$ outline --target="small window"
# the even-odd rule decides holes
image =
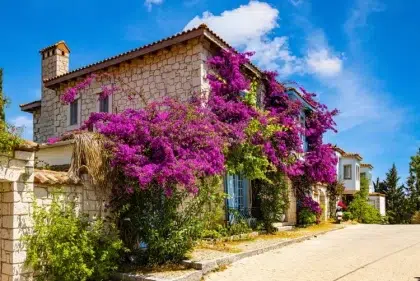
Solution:
[[[344,165],[344,179],[348,180],[352,178],[351,176],[352,172],[352,165]]]
[[[69,124],[70,126],[78,124],[78,100],[74,100],[70,105],[70,120]]]
[[[102,112],[109,113],[109,96],[107,96],[107,97],[99,99],[99,112]]]
[[[359,180],[360,180],[360,168],[357,164],[356,166],[356,179]]]
[[[364,172],[362,173],[360,173],[360,177],[363,178],[367,178],[366,175],[366,173]]]

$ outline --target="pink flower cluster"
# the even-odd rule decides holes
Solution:
[[[61,97],[61,99],[62,103],[66,104],[70,104],[71,103],[75,100],[78,93],[80,91],[89,87],[96,77],[97,75],[95,74],[93,74],[89,76],[81,82],[77,84],[76,85],[76,86],[68,88]]]
[[[168,99],[160,103],[153,103],[143,110],[127,110],[120,114],[93,113],[84,127],[94,127],[98,132],[109,140],[108,148],[112,151],[111,162],[112,166],[120,170],[131,184],[145,190],[152,183],[163,187],[169,197],[175,188],[184,188],[193,194],[198,191],[196,183],[197,178],[220,174],[224,171],[224,165],[225,161],[223,151],[224,143],[221,133],[223,129],[217,121],[213,119],[213,115],[204,108],[184,104]],[[128,195],[133,192],[133,187],[126,187]]]
[[[322,208],[320,207],[319,203],[312,199],[313,198],[309,196],[305,196],[301,201],[299,206],[301,209],[305,208],[314,213],[317,217],[317,218],[321,216],[322,212]]]

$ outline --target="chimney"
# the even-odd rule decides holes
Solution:
[[[52,45],[40,50],[40,52],[42,59],[42,80],[50,79],[57,76],[67,73],[69,70],[69,56],[70,50],[64,41],[60,41]]]

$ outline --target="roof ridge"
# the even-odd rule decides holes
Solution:
[[[74,73],[78,71],[86,69],[92,66],[98,65],[105,62],[134,52],[154,45],[161,43],[180,36],[197,30],[202,29],[210,31],[213,33],[208,27],[206,24],[201,24],[198,26],[185,31],[182,31],[170,36],[135,48],[101,60],[81,67],[75,69],[57,76],[42,80],[45,82],[51,81],[58,78],[63,77],[69,74]],[[45,50],[54,46],[55,45],[53,45],[43,49]],[[220,40],[222,41],[226,44],[227,44],[224,40]]]

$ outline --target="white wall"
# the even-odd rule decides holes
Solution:
[[[345,187],[345,191],[356,191],[360,190],[360,175],[358,176],[356,175],[357,169],[356,167],[359,166],[360,168],[360,163],[357,159],[353,158],[341,157],[339,162],[340,168],[339,178],[343,180]],[[344,166],[347,165],[351,165],[352,167],[351,175],[351,179],[344,179]]]
[[[372,180],[372,172],[370,168],[364,167],[359,168],[361,169],[360,171],[361,173],[365,173],[367,178],[369,182],[369,191],[370,193],[374,192],[374,188]]]
[[[71,161],[73,150],[73,144],[70,142],[61,142],[56,144],[50,145],[42,145],[39,151],[36,152],[37,167],[53,166],[62,165],[66,165],[71,163]]]
[[[376,195],[370,195],[369,198],[369,203],[377,209],[379,209],[378,210],[382,216],[384,216],[386,215],[386,211],[385,198],[384,196]]]

